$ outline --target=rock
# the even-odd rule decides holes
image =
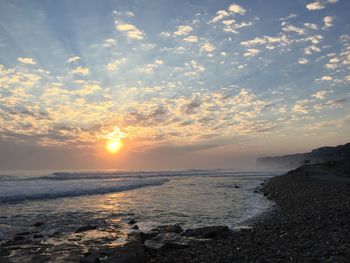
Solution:
[[[241,188],[239,186],[235,185],[234,188]]]
[[[34,234],[33,237],[34,239],[43,238],[44,236],[40,234]]]
[[[86,253],[84,258],[80,261],[86,263],[99,262],[101,261],[109,263],[115,262],[122,263],[144,263],[145,261],[144,246],[139,242],[130,242],[121,247],[109,248],[99,251],[90,252]]]
[[[136,223],[136,220],[132,219],[130,220],[129,220],[128,224],[132,225]]]
[[[148,249],[154,250],[158,250],[166,248],[183,248],[188,247],[191,240],[178,234],[169,232],[167,233],[161,233],[149,240],[146,240],[144,244]]]
[[[91,230],[94,230],[98,228],[94,225],[86,225],[88,226],[83,226],[78,228],[75,232],[75,233],[79,233]]]
[[[21,232],[14,234],[17,236],[23,236],[28,235],[31,233],[29,232]]]
[[[37,227],[39,227],[45,224],[43,223],[45,222],[37,222],[32,226]]]
[[[134,225],[132,228],[132,229],[137,230],[139,229],[138,225]]]
[[[21,241],[27,239],[23,236],[16,236],[12,239],[15,241]]]
[[[183,231],[183,230],[179,224],[174,224],[176,225],[166,225],[155,227],[157,228],[152,229],[152,231],[159,233],[170,233],[168,232],[177,233],[182,233]]]
[[[211,238],[215,238],[219,237],[224,238],[233,235],[233,231],[229,228],[226,226],[210,226],[208,227],[204,227],[193,229],[189,229],[185,231],[184,232],[182,235],[188,237],[192,237]]]
[[[144,243],[146,240],[151,239],[157,235],[158,235],[158,232],[154,231],[151,231],[147,232],[140,232],[139,235],[140,238],[142,243]]]

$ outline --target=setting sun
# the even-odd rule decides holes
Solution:
[[[106,147],[107,151],[114,154],[118,152],[119,152],[119,151],[123,146],[123,144],[121,140],[111,140],[106,143]]]

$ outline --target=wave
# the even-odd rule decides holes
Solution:
[[[217,170],[199,170],[191,169],[193,170],[179,171],[160,171],[156,172],[152,171],[126,172],[55,172],[49,175],[41,176],[0,176],[0,181],[22,181],[39,180],[37,179],[46,180],[78,180],[85,179],[90,180],[113,179],[137,179],[156,178],[154,177],[160,178],[188,176],[196,176],[219,177],[237,177],[241,176],[248,177],[273,175],[277,172],[262,172],[258,171],[250,172],[245,172],[219,169]]]
[[[98,182],[89,182],[84,180],[80,180],[73,183],[71,182],[57,182],[49,183],[44,180],[34,180],[30,183],[22,181],[22,184],[14,181],[8,181],[8,184],[0,184],[0,203],[18,202],[30,200],[49,199],[67,197],[74,197],[86,195],[106,194],[108,193],[125,191],[145,187],[161,185],[169,181],[170,180],[164,178],[162,179],[131,180],[106,180]]]

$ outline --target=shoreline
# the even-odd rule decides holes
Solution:
[[[290,171],[286,174],[270,178],[260,190],[269,199],[276,203],[272,210],[253,219],[252,228],[240,230],[227,237],[219,237],[211,240],[204,244],[198,243],[180,250],[171,249],[158,252],[148,250],[146,254],[147,262],[287,262],[347,262],[350,257],[350,226],[349,222],[350,214],[350,177],[340,177],[323,165],[311,165],[301,167]]]
[[[238,228],[233,229],[223,226],[214,226],[183,230],[179,225],[159,226],[147,232],[138,231],[137,221],[132,220],[124,223],[129,230],[127,236],[121,237],[120,221],[113,230],[94,225],[82,226],[66,239],[67,244],[61,243],[64,238],[59,238],[60,234],[53,233],[46,235],[39,230],[29,233],[20,233],[10,242],[0,242],[0,262],[18,262],[8,260],[7,256],[14,253],[22,258],[27,256],[27,262],[45,262],[49,260],[65,262],[155,262],[303,262],[345,262],[350,256],[350,243],[346,237],[350,236],[350,227],[348,221],[350,217],[350,177],[339,177],[340,173],[334,173],[331,168],[320,165],[311,165],[301,167],[282,175],[272,177],[266,180],[254,190],[254,194],[261,194],[273,202],[270,208],[240,223]],[[62,253],[61,257],[40,256],[36,255],[35,250],[43,251],[52,245],[67,249],[66,254]],[[101,243],[87,240],[85,250],[71,245],[76,241],[102,233],[106,234]],[[121,238],[127,241],[123,244],[117,242]]]

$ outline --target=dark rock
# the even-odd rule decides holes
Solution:
[[[86,225],[88,226],[83,226],[78,228],[75,232],[75,233],[79,233],[91,230],[93,230],[97,229],[97,226],[93,225]]]
[[[226,226],[210,226],[208,227],[204,227],[193,229],[189,229],[184,231],[183,236],[190,237],[213,238],[215,238],[219,237],[223,238],[234,235],[233,234],[233,231],[229,228]]]
[[[12,239],[15,241],[20,241],[25,240],[27,239],[23,236],[16,236]]]
[[[135,225],[131,228],[137,230],[139,229],[138,225]]]
[[[157,250],[163,249],[166,248],[183,248],[188,247],[191,241],[190,239],[182,236],[178,234],[171,232],[164,232],[166,233],[161,233],[149,240],[146,240],[144,244],[148,249]]]
[[[132,225],[136,223],[136,220],[132,219],[130,220],[129,220],[128,224]]]
[[[31,234],[30,232],[20,232],[15,234],[17,236],[23,236]]]
[[[96,262],[100,262],[103,257],[102,262],[112,263],[116,262],[121,263],[144,263],[145,261],[144,246],[139,242],[131,242],[121,247],[109,248],[100,251],[90,252],[86,253],[84,258],[81,259],[81,262],[88,263]]]
[[[41,234],[34,234],[33,237],[34,239],[43,238],[45,237]]]
[[[157,235],[158,235],[158,232],[154,231],[151,231],[147,232],[140,232],[139,235],[140,238],[142,243],[144,243],[146,240],[151,239]]]
[[[239,186],[235,185],[234,188],[241,188]]]
[[[170,233],[168,232],[177,233],[182,233],[183,231],[183,230],[179,224],[174,224],[176,225],[164,225],[156,227],[157,228],[152,229],[153,232],[162,233]]]
[[[39,227],[45,224],[43,223],[45,222],[37,222],[32,226],[37,227]]]

